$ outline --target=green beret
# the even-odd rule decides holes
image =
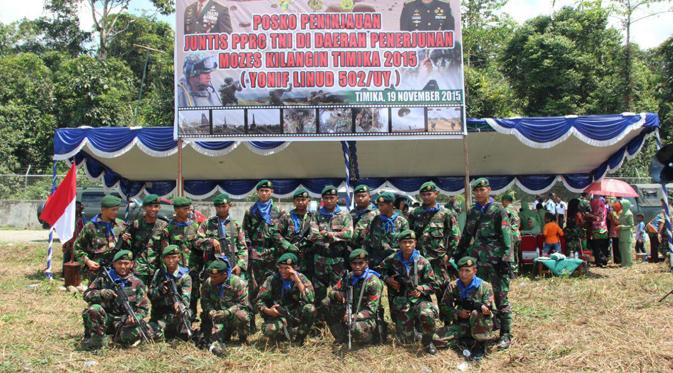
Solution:
[[[356,249],[351,252],[349,256],[349,261],[352,261],[358,259],[365,259],[369,257],[369,255],[367,251],[363,249]]]
[[[102,208],[106,208],[119,207],[121,204],[121,199],[113,195],[108,194],[104,196],[101,200],[101,206]]]
[[[337,189],[335,186],[331,185],[326,185],[322,190],[321,194],[322,196],[331,195],[337,195],[338,193]]]
[[[298,188],[293,194],[293,199],[302,198],[309,198],[309,194],[308,191],[303,188]]]
[[[434,192],[438,190],[437,186],[434,182],[430,181],[429,181],[427,182],[426,182],[421,185],[420,192]]]
[[[402,231],[397,235],[398,242],[399,241],[406,239],[416,239],[416,235],[414,231],[410,229],[407,229]]]
[[[192,203],[191,198],[187,197],[178,196],[173,199],[173,207],[176,208],[186,207],[191,205]]]
[[[259,181],[256,185],[256,190],[258,190],[264,188],[273,189],[273,185],[271,181],[267,179]]]
[[[472,182],[472,188],[473,190],[481,187],[490,187],[490,184],[488,179],[483,177],[477,179]]]
[[[163,259],[165,256],[172,255],[178,255],[180,254],[180,250],[178,246],[176,245],[168,245],[167,247],[163,249],[161,256]]]
[[[377,205],[379,203],[393,203],[395,198],[395,196],[390,192],[383,192],[378,194],[376,201]]]
[[[121,260],[133,260],[133,254],[131,251],[127,250],[121,250],[115,254],[113,258],[113,262],[115,262]]]
[[[478,260],[473,257],[467,256],[460,258],[457,264],[458,268],[476,266]]]
[[[155,194],[149,194],[145,196],[142,201],[143,206],[148,205],[159,204],[159,196]]]
[[[363,193],[369,193],[370,191],[370,190],[368,186],[364,184],[359,184],[361,185],[357,185],[354,190],[354,194]]]
[[[282,255],[281,255],[279,259],[277,260],[277,264],[283,264],[294,265],[298,263],[298,258],[295,254],[291,253],[286,253]]]
[[[512,194],[508,193],[505,194],[501,196],[501,201],[508,201],[513,202],[514,198]]]
[[[226,274],[227,268],[227,264],[225,261],[219,260],[214,260],[208,265],[207,270],[209,274],[216,274],[220,272],[225,272]]]
[[[228,194],[224,193],[219,193],[213,200],[213,201],[214,206],[225,205],[223,204],[228,204],[230,203],[230,199]]]

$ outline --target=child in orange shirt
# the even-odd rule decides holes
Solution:
[[[563,231],[559,225],[557,224],[553,215],[549,213],[545,214],[545,223],[543,233],[545,240],[543,247],[543,251],[545,256],[555,252],[561,252],[561,245],[560,238],[564,235]]]

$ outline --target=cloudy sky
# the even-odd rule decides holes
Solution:
[[[633,39],[643,48],[649,48],[656,47],[673,34],[673,13],[670,12],[652,17],[635,24],[632,29]],[[33,19],[42,15],[43,0],[26,0],[18,1],[4,0],[0,6],[0,22],[6,23],[25,18]],[[553,11],[552,0],[510,0],[504,8],[504,12],[508,13],[519,23],[537,15],[549,14]],[[156,14],[149,0],[131,0],[130,11],[135,14]],[[82,6],[80,18],[84,29],[90,29],[92,24],[90,11],[86,6]],[[653,11],[660,11],[670,9],[671,5],[655,5],[649,9],[645,8],[640,12],[640,16]],[[553,8],[557,9],[564,5],[570,5],[576,1],[564,0],[556,0]],[[174,20],[172,16],[158,17],[174,25]],[[612,17],[611,24],[615,27],[620,27],[620,21]]]

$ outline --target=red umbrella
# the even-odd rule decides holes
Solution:
[[[595,182],[590,185],[585,191],[586,192],[591,194],[595,194],[604,196],[619,197],[638,197],[639,195],[629,184],[621,180],[605,178]]]

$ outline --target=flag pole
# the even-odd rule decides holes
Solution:
[[[51,225],[49,233],[48,245],[47,262],[47,267],[45,273],[46,277],[50,280],[54,279],[53,278],[52,266],[53,250],[53,241],[54,227]],[[53,162],[52,179],[52,183],[51,194],[53,194],[56,189],[56,180],[57,162],[55,159]]]

